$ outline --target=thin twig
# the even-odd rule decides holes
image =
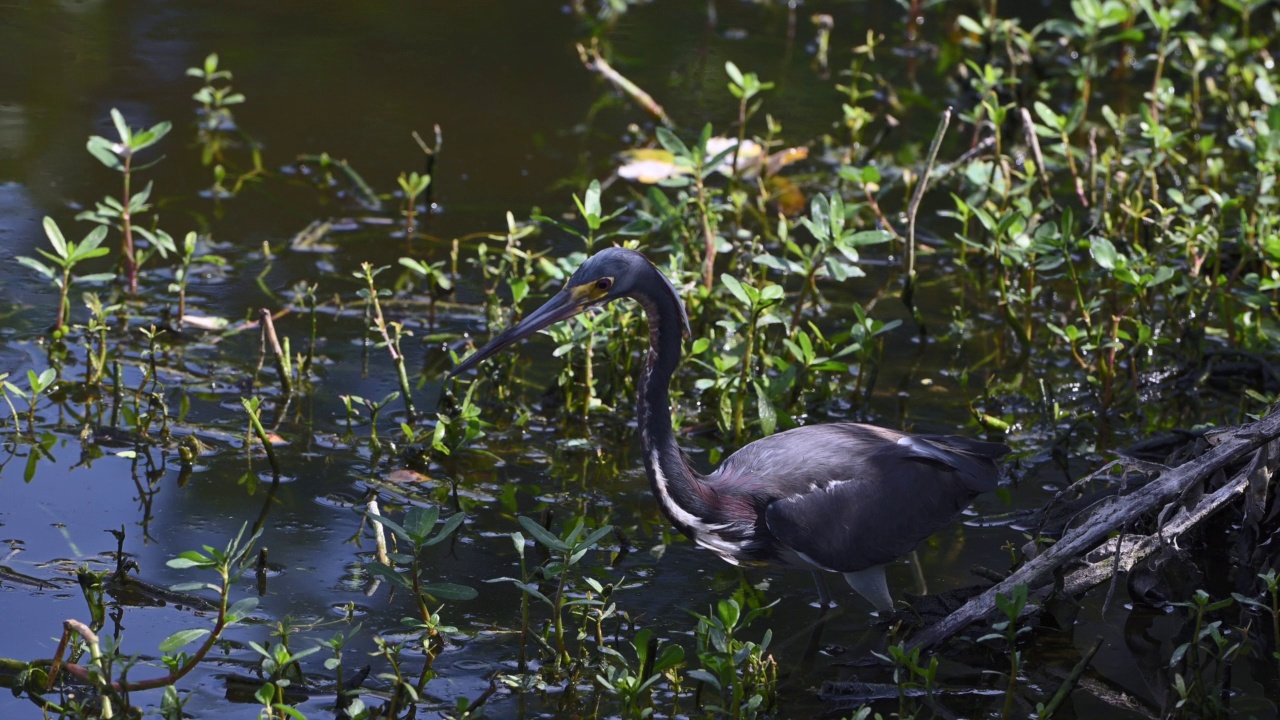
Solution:
[[[673,127],[674,124],[661,106],[646,92],[634,83],[622,75],[603,58],[596,47],[587,48],[579,43],[577,48],[581,61],[588,70],[599,74],[611,83],[621,92],[629,97],[642,107],[648,113],[667,127]]]
[[[916,250],[916,221],[920,204],[927,188],[931,172],[936,159],[941,142],[949,126],[953,108],[948,107],[943,113],[935,135],[930,146],[925,166],[919,179],[914,193],[908,207],[908,226],[905,257],[906,273],[903,295],[903,301],[917,318],[917,322],[923,334],[924,326],[914,305],[913,300],[916,272],[915,268]]]
[[[265,308],[260,308],[259,313],[263,335],[270,346],[282,389],[286,396],[292,393],[292,383],[289,370],[289,361],[282,348],[275,330],[271,311]]]
[[[1047,201],[1052,203],[1054,200],[1041,148],[1036,134],[1033,120],[1030,113],[1025,107],[1021,107],[1020,111],[1027,143],[1031,149],[1039,181]]]
[[[383,526],[380,522],[375,521],[371,523],[374,534],[378,562],[391,568],[391,563],[388,556],[387,543]],[[369,500],[367,504],[367,512],[373,516],[381,517],[377,495],[375,494]]]
[[[433,126],[435,143],[433,147],[427,145],[415,129],[412,133],[412,137],[425,154],[424,173],[432,179],[428,185],[423,199],[429,215],[433,200],[433,192],[437,184],[437,179],[434,173],[435,165],[443,145],[443,138],[441,126],[437,123]]]

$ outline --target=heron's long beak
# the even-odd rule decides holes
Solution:
[[[450,378],[474,367],[484,360],[496,354],[504,348],[549,326],[572,317],[580,313],[599,298],[593,297],[587,289],[593,287],[589,285],[563,289],[525,319],[501,333],[487,344],[468,357],[450,372]]]

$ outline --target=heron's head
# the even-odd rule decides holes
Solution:
[[[516,342],[546,327],[574,316],[590,308],[601,306],[621,297],[634,297],[647,303],[662,303],[668,306],[673,302],[687,333],[687,319],[677,292],[670,282],[644,255],[629,249],[613,247],[601,251],[587,259],[573,274],[562,289],[542,306],[516,325],[499,334],[486,345],[468,357],[451,372],[451,376],[461,373]]]

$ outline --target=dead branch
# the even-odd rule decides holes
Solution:
[[[618,90],[632,99],[654,118],[669,128],[675,126],[662,106],[640,87],[620,73],[605,60],[594,45],[590,49],[578,43],[577,48],[580,58],[586,69],[599,74],[615,86]]]
[[[942,642],[996,609],[996,597],[1001,594],[1009,595],[1017,584],[1033,586],[1039,581],[1049,578],[1054,569],[1083,556],[1099,546],[1111,533],[1182,495],[1192,487],[1226,466],[1280,437],[1280,411],[1261,421],[1244,426],[1229,435],[1222,436],[1218,445],[1197,458],[1162,473],[1158,478],[1093,515],[1088,523],[1073,529],[1042,554],[1032,559],[1001,582],[974,598],[942,620],[918,634],[913,640],[912,647],[929,647]],[[1210,514],[1219,492],[1223,493],[1222,502],[1240,491],[1226,487],[1202,499],[1190,510],[1183,510],[1174,520],[1181,520],[1184,512],[1189,527]],[[1250,472],[1244,471],[1245,483]]]

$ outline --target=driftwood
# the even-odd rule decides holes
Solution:
[[[1173,538],[1191,528],[1244,492],[1247,496],[1246,511],[1253,511],[1280,457],[1280,411],[1263,420],[1210,436],[1218,444],[1202,455],[1179,466],[1160,470],[1158,477],[1137,490],[1094,512],[1087,522],[1066,532],[1055,544],[998,583],[913,638],[912,647],[933,647],[995,611],[997,595],[1009,595],[1018,584],[1034,589],[1051,584],[1053,570],[1087,557],[1092,562],[1068,575],[1063,585],[1064,592],[1077,594],[1111,577],[1118,570],[1126,570]],[[1252,461],[1222,487],[1185,505],[1168,505],[1189,495],[1195,486],[1252,453]],[[1159,510],[1164,517],[1157,535],[1128,536],[1123,531],[1139,518]],[[1107,538],[1114,532],[1122,533],[1118,538]]]
[[[610,65],[602,56],[595,45],[589,48],[578,43],[577,48],[581,60],[587,70],[599,74],[612,84],[621,92],[629,97],[654,118],[670,129],[675,126],[661,105],[656,102],[649,94]]]

